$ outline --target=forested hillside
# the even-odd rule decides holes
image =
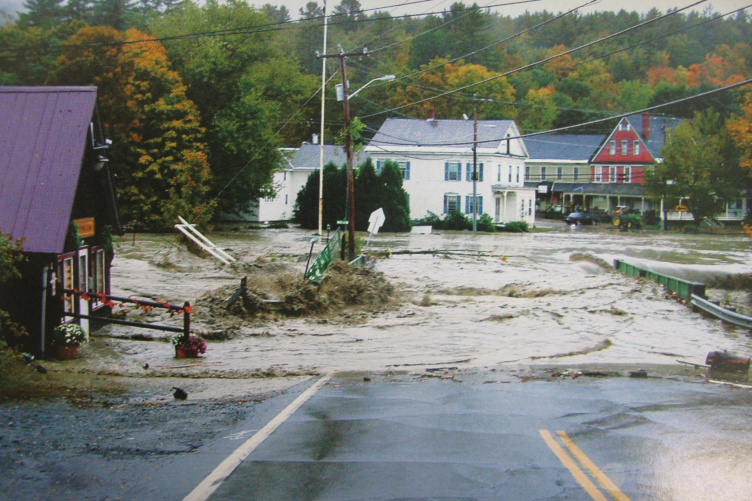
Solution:
[[[100,106],[119,166],[118,185],[126,221],[147,227],[171,226],[176,212],[207,222],[215,212],[237,210],[246,202],[269,193],[272,172],[280,164],[279,146],[295,147],[319,131],[321,73],[324,20],[322,7],[313,1],[298,13],[271,4],[255,7],[241,1],[195,3],[166,0],[67,0],[26,0],[27,11],[0,28],[0,85],[97,85],[100,89]],[[386,73],[397,75],[391,82],[376,82],[352,101],[352,111],[365,125],[366,138],[390,116],[460,118],[477,103],[480,119],[514,119],[526,133],[584,123],[664,103],[681,101],[656,112],[690,118],[698,111],[713,110],[734,135],[741,164],[752,168],[748,133],[752,109],[743,86],[696,100],[681,99],[744,81],[752,74],[752,25],[745,11],[715,12],[710,6],[701,14],[689,10],[612,13],[538,12],[515,17],[460,3],[432,14],[393,17],[385,11],[366,10],[357,0],[343,0],[328,13],[328,53],[367,51],[368,56],[347,58],[347,70],[352,90]],[[327,141],[338,136],[342,126],[342,106],[334,98],[334,84],[341,81],[337,58],[328,60]],[[579,130],[608,131],[612,125],[601,121]]]

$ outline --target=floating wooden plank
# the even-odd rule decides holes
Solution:
[[[196,229],[195,225],[188,223],[186,220],[179,216],[178,218],[181,224],[176,224],[175,227],[182,233],[189,238],[201,248],[224,264],[236,261],[234,258],[220,248]]]

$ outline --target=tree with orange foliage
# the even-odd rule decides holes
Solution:
[[[69,38],[50,79],[51,83],[74,85],[97,85],[100,107],[107,132],[113,143],[109,153],[117,179],[116,187],[123,220],[130,225],[157,230],[170,228],[180,215],[194,222],[200,215],[200,222],[211,220],[213,206],[206,207],[210,178],[207,155],[197,107],[185,96],[186,88],[178,74],[171,69],[163,47],[155,42],[128,44],[123,42],[150,38],[145,33],[132,29],[125,33],[107,27],[85,27]]]
[[[687,77],[687,84],[691,87],[699,87],[705,84],[717,87],[730,85],[745,80],[743,75],[734,73],[731,63],[719,56],[708,55],[703,63],[690,65]]]
[[[445,92],[481,82],[485,82],[469,88],[462,94],[452,94],[421,103],[411,114],[422,117],[427,116],[430,110],[434,110],[438,118],[455,119],[469,113],[472,108],[473,95],[486,100],[478,104],[478,109],[481,116],[487,119],[515,119],[517,115],[517,108],[515,104],[515,90],[505,77],[495,78],[499,74],[489,71],[486,67],[475,64],[467,64],[462,60],[452,63],[442,59],[435,59],[423,67],[425,71],[413,79],[412,83],[397,85],[389,101],[389,106],[396,107],[425,99]]]
[[[746,86],[743,96],[743,103],[741,107],[742,112],[740,116],[727,121],[727,128],[740,155],[739,162],[740,166],[745,169],[752,179],[752,88]]]

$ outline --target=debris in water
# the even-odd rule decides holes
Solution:
[[[711,352],[707,355],[706,362],[712,370],[718,371],[735,372],[748,372],[750,363],[750,357],[743,357],[732,354],[724,350]]]

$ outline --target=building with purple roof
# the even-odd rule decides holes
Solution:
[[[85,318],[74,320],[68,313],[86,316],[111,313],[103,295],[110,292],[110,267],[113,256],[111,236],[121,230],[107,154],[109,142],[105,137],[97,106],[97,87],[0,87],[0,190],[0,232],[22,243],[27,260],[22,266],[23,278],[0,289],[0,308],[9,312],[12,319],[24,325],[31,336],[29,349],[43,355],[48,347],[49,333],[63,321],[78,321],[86,331],[89,321]]]

